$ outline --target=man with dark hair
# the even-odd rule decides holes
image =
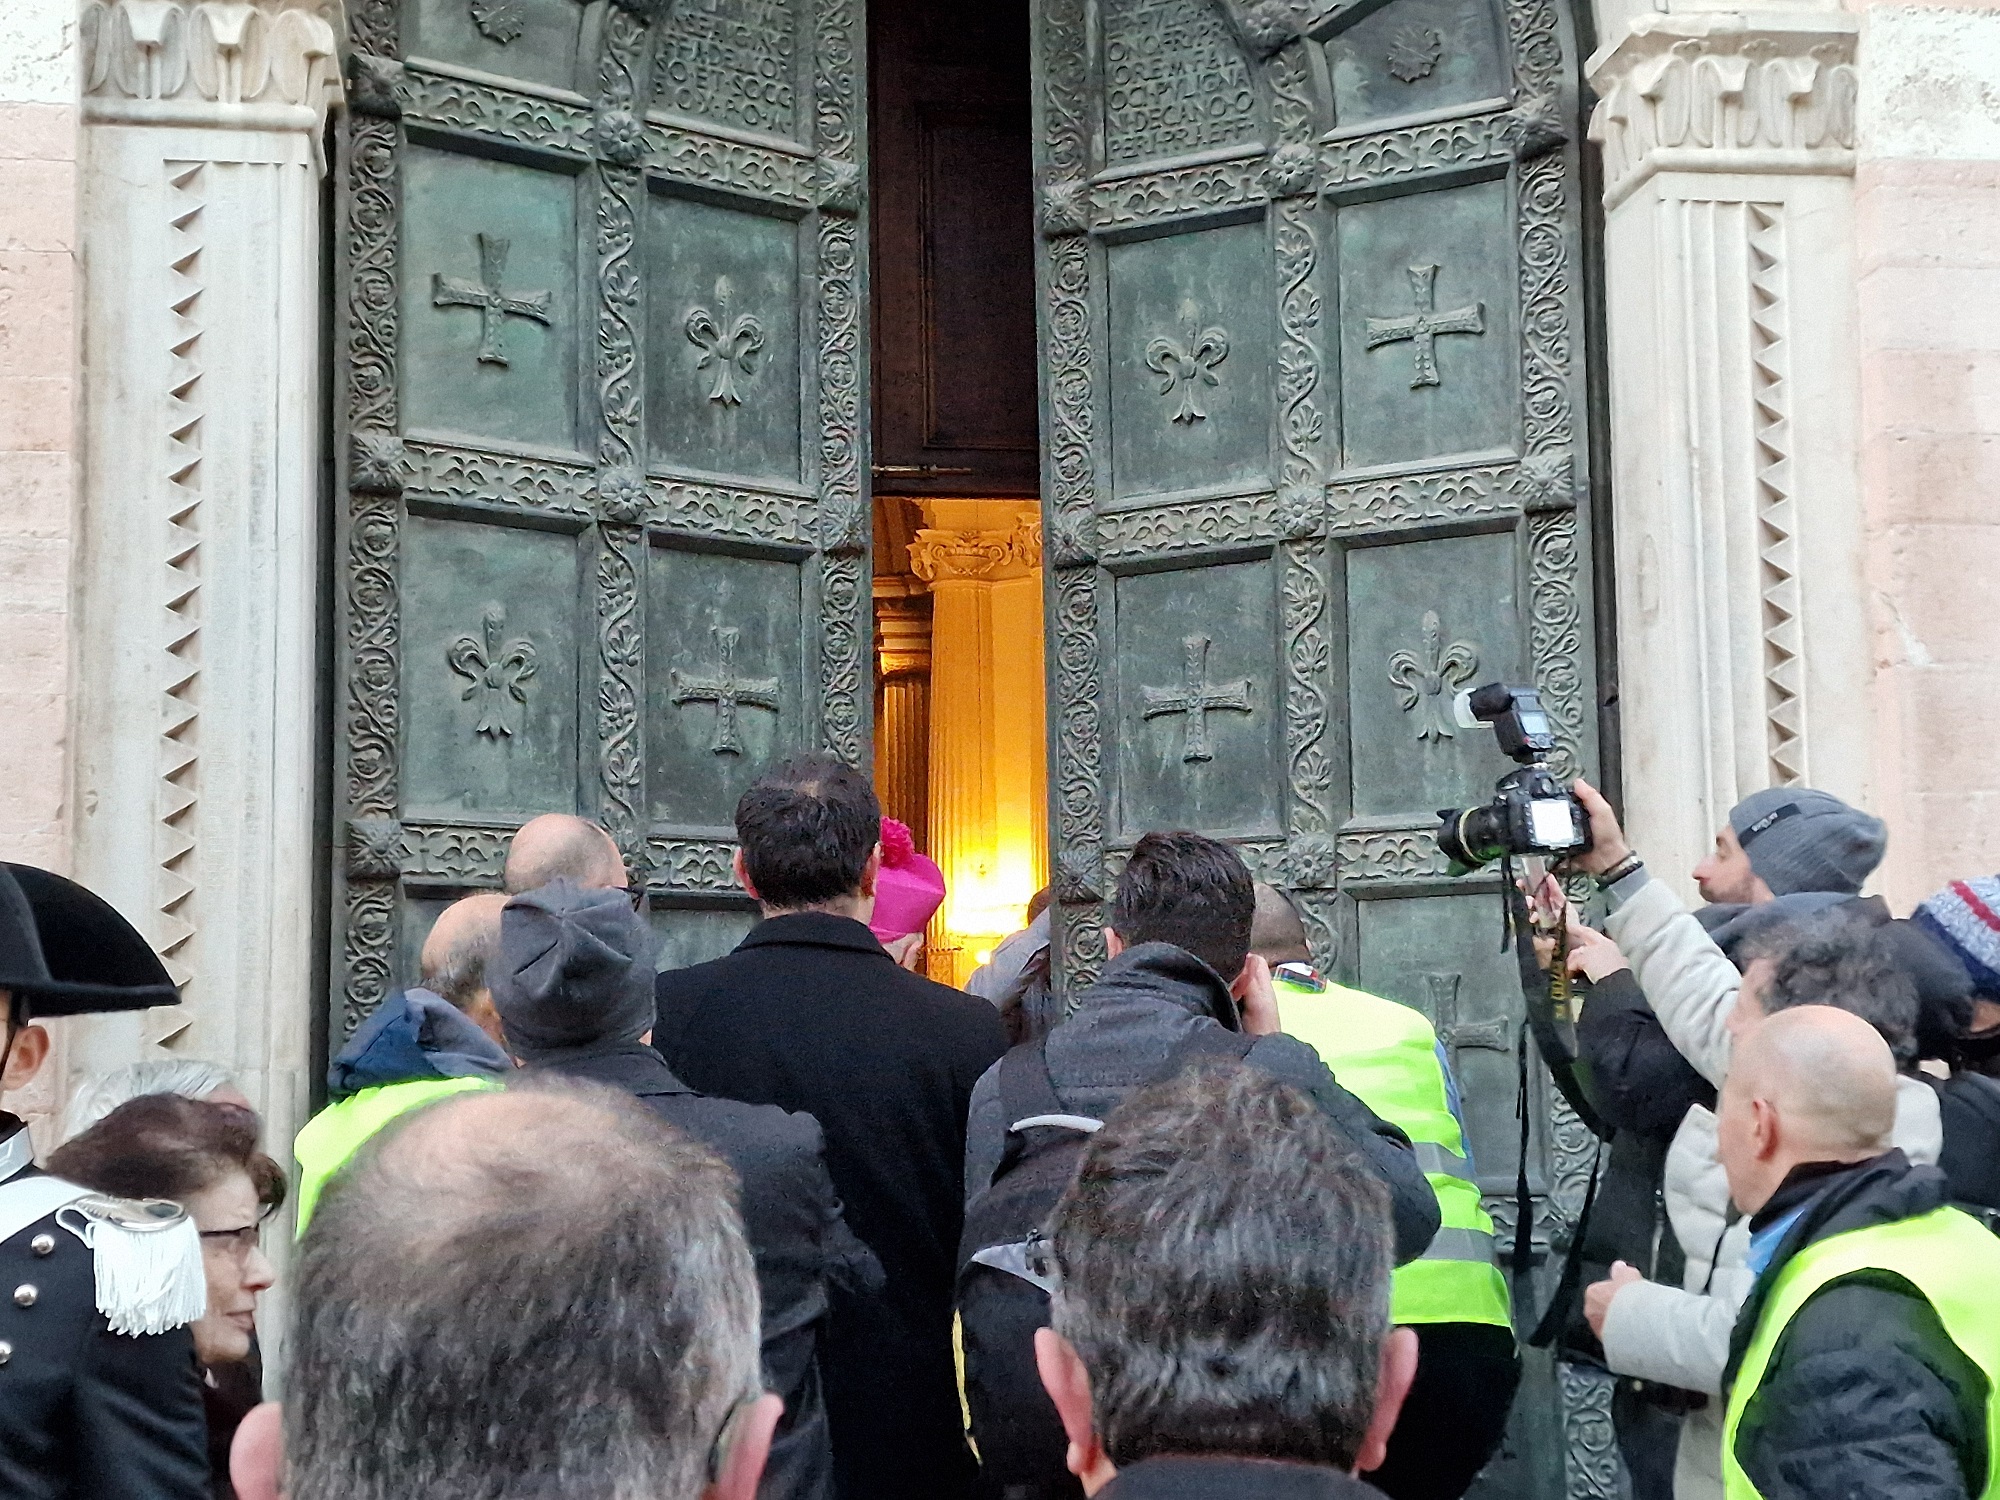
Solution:
[[[852,1228],[879,1258],[887,1278],[882,1296],[838,1303],[822,1354],[839,1489],[858,1500],[943,1500],[967,1493],[975,1472],[958,1405],[951,1331],[951,1295],[962,1213],[959,1188],[968,1101],[977,1077],[1006,1049],[1004,1028],[992,1005],[903,970],[868,930],[879,866],[880,807],[866,777],[827,755],[800,756],[766,773],[738,802],[735,875],[765,916],[734,952],[716,961],[658,976],[655,1044],[677,1076],[702,1092],[812,1114],[825,1131],[828,1166]]]
[[[1305,1092],[1386,1189],[1398,1261],[1422,1255],[1440,1226],[1439,1204],[1406,1135],[1342,1087],[1309,1046],[1280,1032],[1269,967],[1249,950],[1255,898],[1251,875],[1234,848],[1195,832],[1149,833],[1138,841],[1118,882],[1106,939],[1110,959],[1097,982],[1078,995],[1071,1015],[1039,1039],[1021,1044],[982,1077],[974,1092],[965,1159],[965,1194],[980,1243],[962,1248],[961,1311],[964,1319],[968,1405],[983,1459],[998,1488],[1019,1484],[1024,1495],[1053,1496],[1063,1491],[1059,1429],[1033,1391],[1026,1340],[1042,1309],[1014,1283],[1026,1280],[1012,1251],[1032,1229],[1009,1204],[1039,1213],[1044,1203],[1027,1196],[1040,1168],[1042,1131],[1048,1124],[1083,1130],[1107,1116],[1127,1094],[1211,1053],[1239,1058]]]
[[[1067,1463],[1087,1495],[1116,1500],[1336,1500],[1376,1493],[1350,1476],[1379,1464],[1417,1365],[1416,1336],[1389,1323],[1390,1234],[1387,1195],[1313,1099],[1251,1067],[1207,1063],[1131,1094],[1090,1140],[1051,1225],[1052,1326],[1036,1333],[1037,1362],[1068,1439]]]
[[[835,1289],[868,1293],[880,1289],[881,1267],[847,1227],[824,1162],[822,1130],[812,1116],[698,1094],[677,1078],[648,1044],[655,1018],[652,928],[618,890],[587,890],[562,879],[508,901],[491,982],[508,1047],[529,1069],[599,1083],[631,1093],[661,1118],[711,1147],[730,1162],[742,1184],[740,1207],[758,1273],[763,1313],[763,1366],[766,1383],[786,1404],[762,1490],[763,1500],[832,1500],[834,1471],[817,1356]]]
[[[763,1393],[758,1370],[759,1297],[752,1262],[735,1206],[736,1179],[724,1160],[611,1089],[545,1080],[427,1106],[376,1138],[328,1191],[296,1263],[287,1401],[251,1412],[234,1446],[232,1473],[241,1500],[398,1500],[510,1494],[606,1500],[645,1494],[667,1500],[752,1500],[779,1415],[779,1398]]]
[[[1424,1257],[1398,1268],[1393,1279],[1392,1317],[1417,1333],[1422,1356],[1411,1395],[1373,1483],[1395,1500],[1458,1500],[1497,1451],[1504,1437],[1520,1372],[1507,1283],[1494,1262],[1494,1231],[1473,1173],[1449,1059],[1429,1019],[1414,1007],[1327,980],[1313,967],[1302,918],[1285,892],[1259,881],[1251,937],[1252,951],[1273,967],[1273,982],[1288,1033],[1309,1044],[1349,1090],[1412,1138],[1440,1208],[1441,1230]]]

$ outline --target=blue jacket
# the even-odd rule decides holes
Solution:
[[[423,1079],[508,1075],[514,1070],[511,1059],[484,1031],[442,997],[424,988],[412,988],[384,1003],[360,1026],[330,1064],[327,1080],[330,1099],[340,1100],[368,1088]]]

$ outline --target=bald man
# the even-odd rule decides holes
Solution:
[[[1750,1219],[1753,1289],[1738,1318],[1724,1380],[1723,1477],[1728,1499],[1846,1500],[1865,1495],[1910,1500],[1965,1500],[1996,1490],[1989,1393],[2000,1378],[2000,1239],[1946,1201],[1946,1178],[1934,1167],[1915,1165],[1889,1144],[1896,1115],[1897,1069],[1889,1047],[1874,1027],[1844,1010],[1804,1005],[1777,1013],[1740,1039],[1721,1097],[1717,1147],[1734,1202]]]
[[[421,984],[389,999],[358,1028],[330,1063],[328,1074],[329,1105],[301,1129],[293,1146],[301,1171],[296,1221],[302,1234],[325,1184],[372,1134],[404,1111],[450,1093],[486,1088],[513,1071],[513,1061],[500,1044],[500,1025],[488,987],[487,967],[498,955],[501,915],[508,897],[492,892],[466,897],[448,906],[438,917],[420,952]]]
[[[598,824],[570,814],[551,813],[535,817],[519,828],[510,845],[503,872],[504,891],[510,895],[541,888],[558,878],[567,878],[586,890],[627,888],[627,876],[621,853],[609,834]]]

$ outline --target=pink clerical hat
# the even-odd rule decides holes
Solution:
[[[878,878],[875,910],[869,925],[877,939],[886,943],[924,929],[943,901],[947,889],[939,865],[915,849],[910,829],[899,821],[885,817],[881,821],[882,864]]]

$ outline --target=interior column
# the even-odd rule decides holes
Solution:
[[[1046,879],[1046,789],[1039,508],[1029,501],[922,500],[925,524],[909,547],[912,570],[929,584],[932,598],[930,657],[929,853],[944,872],[948,895],[929,936],[931,973],[944,982],[961,983],[1000,937],[1020,927],[1026,902]]]

